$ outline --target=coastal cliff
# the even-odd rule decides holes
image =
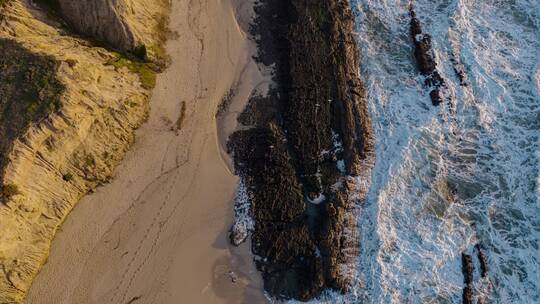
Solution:
[[[267,96],[254,96],[239,118],[240,123],[250,127],[236,132],[230,138],[228,147],[234,158],[235,169],[242,179],[250,200],[250,213],[254,221],[252,236],[252,247],[257,267],[262,273],[266,290],[275,298],[307,300],[315,297],[328,288],[344,292],[348,290],[355,275],[354,263],[360,248],[357,219],[360,206],[368,191],[374,159],[374,138],[367,106],[366,91],[359,77],[359,54],[353,29],[354,21],[348,1],[342,0],[309,1],[305,0],[282,0],[278,1],[263,1],[256,9],[258,16],[253,29],[254,34],[259,37],[259,60],[263,65],[275,65],[275,86]],[[237,244],[239,239],[233,228],[231,239]]]
[[[160,70],[165,59],[161,51],[149,51],[145,58],[138,58],[133,54],[134,47],[148,46],[148,50],[160,50],[164,42],[162,28],[165,23],[168,5],[167,1],[126,1],[130,6],[116,5],[114,11],[119,21],[99,18],[112,7],[104,7],[105,1],[50,1],[9,0],[0,2],[0,67],[0,220],[0,303],[21,303],[32,281],[47,258],[50,244],[58,228],[80,198],[111,178],[115,167],[124,156],[133,141],[134,130],[143,123],[148,115],[150,90],[155,82],[155,73]],[[114,34],[117,40],[102,35],[117,29],[118,22],[123,22],[122,34]]]
[[[50,5],[71,27],[77,33],[83,36],[92,38],[114,47],[121,51],[131,53],[143,59],[149,58],[157,60],[164,55],[163,45],[163,31],[167,25],[161,10],[164,4],[150,0],[111,0],[76,1],[68,0],[49,0]]]

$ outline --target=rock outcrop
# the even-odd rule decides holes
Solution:
[[[475,245],[475,248],[478,260],[480,264],[480,273],[482,278],[486,278],[488,275],[488,265],[487,258],[484,252],[483,251],[482,247],[479,243]]]
[[[462,271],[464,278],[464,286],[462,299],[464,304],[473,304],[473,293],[472,289],[473,277],[474,267],[472,257],[466,253],[462,253]]]
[[[265,65],[275,65],[275,86],[268,96],[258,96],[251,99],[245,111],[239,118],[240,123],[252,127],[234,133],[229,140],[229,151],[233,154],[236,171],[241,177],[251,200],[251,214],[255,223],[252,238],[252,250],[256,257],[256,266],[263,274],[265,289],[276,298],[307,300],[315,297],[328,287],[342,292],[348,289],[354,276],[354,265],[360,248],[357,221],[359,207],[367,194],[374,157],[374,138],[367,107],[366,93],[358,75],[359,55],[353,28],[353,16],[347,0],[280,0],[276,1],[262,1],[256,10],[258,15],[253,31],[259,38],[260,51],[259,60]]]
[[[150,92],[144,84],[146,75],[141,70],[145,63],[132,61],[127,58],[118,59],[119,54],[111,52],[75,35],[48,11],[30,0],[10,0],[1,4],[0,16],[1,84],[0,112],[1,158],[0,177],[3,196],[0,208],[0,303],[17,303],[22,302],[31,282],[47,258],[50,244],[59,226],[81,197],[109,179],[115,167],[123,157],[133,140],[134,130],[146,119]],[[148,6],[157,9],[152,15],[165,15],[164,6]]]
[[[464,304],[470,304],[475,303],[475,298],[478,304],[486,303],[487,298],[486,296],[490,291],[490,287],[488,275],[488,269],[487,258],[483,251],[482,247],[479,243],[474,246],[473,252],[477,253],[473,256],[467,252],[462,252],[462,272],[464,279],[464,286],[462,296],[462,300]],[[475,274],[479,273],[475,270],[475,265],[479,265],[479,270],[480,278],[475,279]],[[478,292],[479,289],[483,292]]]
[[[414,53],[418,68],[421,74],[426,76],[425,83],[431,90],[430,95],[433,105],[437,106],[443,101],[444,97],[442,94],[442,89],[445,85],[444,80],[438,71],[434,53],[433,53],[431,37],[429,34],[423,32],[420,21],[417,17],[412,3],[409,10],[411,19],[410,26],[410,32],[414,43],[415,49]]]

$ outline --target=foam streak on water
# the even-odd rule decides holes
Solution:
[[[415,66],[409,29],[408,0],[351,0],[356,15],[362,61],[361,73],[369,93],[369,103],[377,141],[377,162],[373,172],[372,186],[359,222],[362,228],[361,255],[358,260],[360,273],[355,289],[348,295],[328,294],[314,302],[343,303],[462,303],[463,277],[461,270],[461,252],[471,252],[476,243],[481,243],[488,258],[489,279],[481,280],[475,275],[474,293],[487,296],[490,303],[540,303],[540,34],[540,1],[534,0],[415,0],[416,10],[426,32],[432,35],[439,70],[446,81],[453,102],[434,108]],[[452,55],[464,64],[469,86],[461,86],[451,63]]]

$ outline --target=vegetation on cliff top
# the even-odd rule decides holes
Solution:
[[[114,53],[114,58],[108,61],[107,61],[106,65],[111,65],[118,69],[125,67],[131,72],[137,74],[140,79],[142,87],[149,90],[154,88],[156,83],[156,74],[159,70],[159,67],[152,63],[141,61],[137,59],[133,59],[119,53]]]
[[[64,90],[64,86],[55,76],[59,64],[51,57],[33,53],[12,40],[6,39],[0,39],[0,88],[0,179],[7,161],[6,157],[15,139],[23,135],[32,123],[37,123],[44,119],[52,112],[60,109],[60,97]]]

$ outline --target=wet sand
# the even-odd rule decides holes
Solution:
[[[31,303],[265,303],[260,276],[255,269],[246,243],[241,248],[231,248],[226,235],[231,223],[233,202],[238,180],[230,171],[226,154],[222,151],[224,139],[235,127],[235,115],[252,91],[268,83],[251,58],[255,49],[247,37],[247,25],[253,13],[250,1],[234,0],[173,0],[170,26],[176,37],[169,42],[168,49],[172,62],[168,70],[158,76],[158,84],[152,96],[150,119],[137,131],[136,142],[117,171],[113,181],[84,198],[70,214],[53,242],[50,258],[32,285],[27,301]],[[217,123],[215,116],[218,105],[231,87],[237,88],[229,110]],[[184,101],[187,107],[185,120],[180,130],[174,130]]]

